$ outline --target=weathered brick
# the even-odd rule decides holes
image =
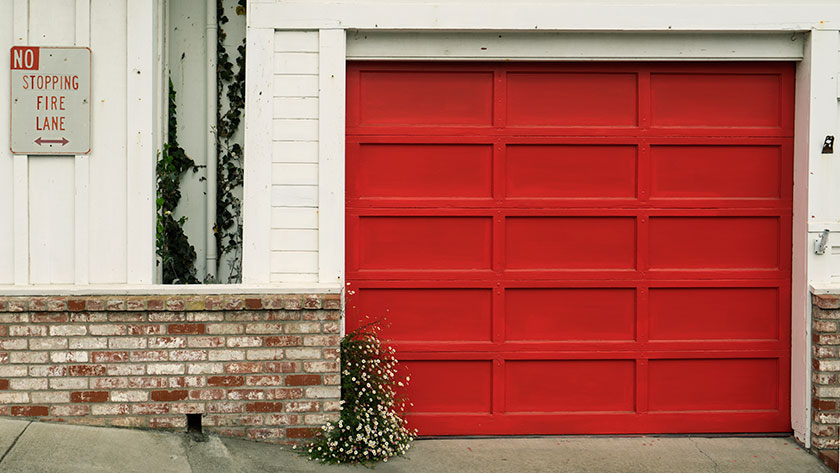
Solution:
[[[68,339],[61,337],[48,337],[46,338],[34,338],[29,340],[29,350],[59,350],[68,348]]]
[[[177,402],[170,403],[170,412],[174,414],[200,414],[205,412],[205,403],[195,403],[185,402],[181,403]]]
[[[14,337],[44,337],[48,336],[48,329],[46,326],[26,325],[12,325],[8,327],[8,335]]]
[[[244,376],[212,376],[207,378],[207,384],[210,386],[240,386],[244,385]]]
[[[111,390],[116,389],[123,389],[128,387],[128,379],[121,377],[103,377],[99,378],[94,378],[90,380],[90,389],[107,389]]]
[[[147,339],[141,337],[137,338],[133,337],[113,337],[109,339],[109,349],[117,349],[138,350],[147,348]]]
[[[282,375],[256,375],[254,376],[248,376],[246,379],[246,384],[252,386],[280,386],[284,385],[284,381]]]
[[[817,360],[816,362],[818,370],[823,371],[840,371],[840,360]]]
[[[285,351],[286,358],[291,359],[320,359],[322,353],[320,349],[316,348],[286,348]]]
[[[265,394],[263,390],[257,389],[238,389],[234,390],[228,390],[228,399],[233,400],[261,400],[265,398]]]
[[[225,371],[232,374],[251,373],[260,373],[263,369],[263,364],[260,362],[235,362],[231,363],[227,363],[225,366]]]
[[[91,361],[95,363],[110,362],[125,362],[129,360],[129,353],[126,351],[110,351],[106,352],[91,352]]]
[[[152,415],[165,414],[169,412],[169,404],[163,403],[143,403],[139,404],[131,404],[131,410],[132,414],[139,415]]]
[[[290,334],[316,334],[322,332],[322,324],[318,322],[289,322],[285,324],[283,329],[285,333]],[[323,325],[329,324],[328,322]]]
[[[70,391],[36,391],[31,393],[30,394],[30,402],[37,404],[53,404],[70,403]]]
[[[290,401],[286,403],[286,412],[316,412],[320,410],[319,402],[307,401]]]
[[[245,360],[245,350],[226,350],[209,350],[208,355],[209,360],[214,361],[236,361]]]
[[[163,333],[163,325],[147,324],[132,324],[127,326],[128,334],[133,336],[140,335],[152,335],[159,334]]]
[[[317,295],[304,295],[303,308],[311,310],[321,309],[323,305],[323,301],[321,297]]]
[[[130,322],[143,322],[145,319],[145,313],[139,312],[108,312],[108,321],[113,322],[127,323]]]
[[[101,405],[94,405],[90,406],[91,414],[97,416],[124,416],[130,414],[130,408],[129,404],[103,404]],[[112,394],[112,402],[113,400],[113,392]]]
[[[184,376],[180,377],[173,377],[169,378],[169,387],[175,388],[178,387],[202,387],[206,386],[206,377],[202,376]]]
[[[68,390],[78,390],[87,389],[89,385],[88,382],[88,378],[73,378],[65,377],[61,378],[58,377],[49,379],[49,389]]]
[[[69,339],[69,349],[74,350],[78,349],[95,350],[108,349],[108,339],[95,337],[73,337]]]
[[[149,428],[170,429],[183,429],[186,425],[186,418],[183,416],[174,416],[170,417],[153,417],[149,419]]]
[[[143,311],[147,310],[146,299],[139,297],[126,297],[126,311]]]
[[[337,335],[308,335],[303,337],[303,346],[316,346],[320,347],[333,346],[338,346],[341,338]]]
[[[216,363],[211,362],[209,363],[188,363],[187,370],[189,374],[224,374],[224,364],[216,362]]]
[[[86,405],[59,405],[55,406],[52,406],[50,410],[52,416],[87,416],[90,412],[90,407]]]
[[[208,356],[206,350],[173,350],[169,352],[169,359],[173,361],[200,361],[207,360]]]
[[[284,324],[282,323],[272,322],[274,323],[249,323],[245,325],[245,332],[248,334],[277,334],[282,333],[284,328]]]
[[[50,352],[50,360],[54,363],[84,363],[89,361],[88,352],[84,351],[58,351],[54,352]]]
[[[318,399],[340,399],[340,388],[336,386],[313,386],[305,388],[305,397],[309,398]]]
[[[245,408],[246,412],[283,412],[283,402],[254,402],[245,404]]]
[[[12,390],[26,391],[37,390],[44,390],[48,389],[48,380],[45,378],[12,378],[9,383],[9,388]]]
[[[178,363],[152,363],[147,366],[147,373],[151,375],[181,375],[185,373],[185,365]]]
[[[70,319],[67,313],[57,312],[35,312],[31,314],[31,323],[57,323],[66,322]]]
[[[18,351],[15,352],[9,352],[8,357],[9,363],[16,364],[20,363],[31,364],[41,364],[49,362],[49,352]]]
[[[249,347],[257,347],[262,346],[263,341],[263,337],[255,336],[233,336],[227,338],[227,346],[232,348]]]
[[[145,374],[146,366],[141,364],[110,364],[105,366],[108,376],[133,376]]]
[[[247,430],[247,438],[255,440],[260,440],[276,438],[280,438],[284,437],[284,433],[283,429],[275,428],[253,428]]]
[[[205,333],[205,324],[201,323],[193,323],[189,324],[171,324],[167,326],[167,330],[169,334],[192,334],[196,335]]]
[[[241,402],[232,402],[211,402],[207,404],[207,411],[211,413],[239,413],[243,412],[244,408],[244,404]],[[224,395],[224,391],[222,391],[222,395]]]
[[[128,378],[128,387],[134,389],[140,389],[163,388],[167,386],[167,377],[145,377],[135,376]]]
[[[104,365],[70,365],[68,369],[69,376],[103,376],[107,373]]]
[[[293,336],[287,335],[285,336],[269,336],[264,339],[265,346],[270,347],[283,347],[298,346],[302,345],[302,337],[298,336]]]
[[[127,335],[127,325],[107,324],[94,324],[90,326],[90,334],[94,336],[112,336]]]
[[[192,400],[220,400],[225,399],[225,389],[201,389],[199,390],[189,390],[189,398]]]
[[[110,396],[110,400],[113,402],[142,402],[148,400],[148,392],[144,391],[134,390],[129,390],[125,391],[111,391]]]
[[[148,318],[149,322],[179,322],[185,320],[185,314],[181,312],[148,312]]]
[[[294,373],[300,371],[299,366],[299,362],[291,361],[274,361],[270,362],[264,362],[264,368],[265,372],[274,373]]]
[[[308,361],[303,363],[303,367],[306,372],[314,373],[337,372],[339,369],[339,363],[332,361]]]
[[[82,336],[87,334],[87,328],[83,325],[78,324],[76,325],[56,325],[50,326],[49,330],[50,336]]]
[[[296,414],[269,414],[264,417],[264,423],[267,425],[299,425],[301,422],[301,416]]]
[[[188,397],[188,391],[184,390],[163,390],[159,391],[151,391],[151,401],[161,401],[165,402],[172,401],[177,401],[186,400]]]
[[[185,302],[183,298],[177,297],[168,297],[165,302],[167,310],[172,311],[181,311],[185,310]]]
[[[288,427],[285,432],[286,432],[286,437],[290,439],[306,439],[313,438],[319,429],[307,427]]]
[[[12,416],[36,417],[45,416],[49,415],[49,410],[48,406],[35,406],[30,405],[26,406],[12,406],[10,412]]]
[[[836,332],[838,329],[838,322],[834,321],[814,321],[813,324],[814,330],[820,332]]]
[[[149,348],[164,348],[168,349],[177,348],[184,348],[188,345],[185,337],[174,337],[167,336],[163,337],[149,337]]]
[[[107,402],[109,395],[109,391],[86,391],[84,392],[72,392],[70,396],[71,402],[78,403],[98,403]]]
[[[8,339],[0,339],[0,350],[23,350],[27,349],[27,340],[24,338],[10,338]]]
[[[224,320],[224,314],[216,312],[186,312],[186,321],[191,322],[220,322]],[[207,324],[208,327],[213,324]]]
[[[27,367],[18,365],[0,365],[0,377],[18,377],[27,376]]]
[[[168,352],[165,350],[141,350],[130,352],[130,360],[133,362],[164,361],[168,361]]]
[[[246,359],[251,360],[280,360],[285,358],[284,354],[285,354],[284,350],[280,348],[266,348],[264,349],[250,349],[246,350]]]
[[[0,404],[17,404],[26,403],[30,401],[29,393],[24,392],[0,392]]]
[[[198,336],[194,337],[188,337],[188,346],[191,348],[211,348],[222,347],[225,345],[225,341],[224,337],[210,336]]]

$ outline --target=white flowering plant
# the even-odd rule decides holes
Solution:
[[[334,464],[342,463],[371,465],[405,453],[416,436],[416,431],[408,428],[404,416],[406,400],[397,393],[408,383],[410,376],[399,376],[393,348],[382,343],[379,336],[379,326],[377,322],[372,322],[347,333],[340,343],[342,382],[341,386],[342,406],[339,420],[325,424],[311,443],[303,447],[302,452],[311,459]]]

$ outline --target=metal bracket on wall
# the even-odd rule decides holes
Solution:
[[[818,238],[815,242],[815,254],[820,255],[825,254],[826,248],[828,244],[828,239],[830,233],[828,229],[823,230]]]
[[[833,154],[834,150],[833,146],[835,137],[831,135],[827,135],[825,138],[824,143],[822,149],[822,154]]]

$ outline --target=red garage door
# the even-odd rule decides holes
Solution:
[[[348,329],[365,316],[388,319],[387,333],[412,376],[410,422],[425,435],[788,431],[792,173],[793,65],[785,64],[506,64],[351,63],[347,72],[347,277],[356,293],[348,301]]]

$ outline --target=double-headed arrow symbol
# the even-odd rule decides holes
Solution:
[[[40,137],[34,141],[40,146],[43,144],[51,144],[53,143],[60,144],[63,146],[65,145],[70,141],[63,137],[59,140],[48,140]]]

